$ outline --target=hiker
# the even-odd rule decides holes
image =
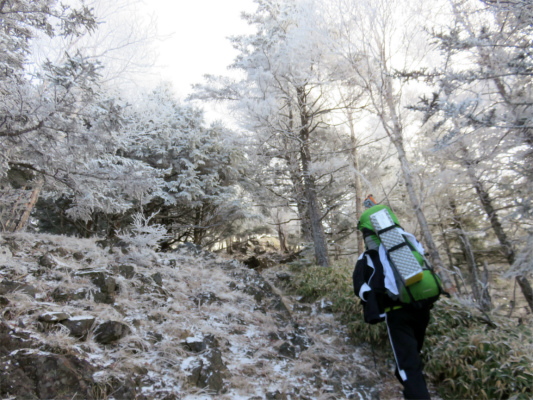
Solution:
[[[433,304],[442,292],[438,278],[423,257],[424,250],[413,235],[403,231],[389,207],[376,204],[371,194],[365,201],[366,210],[362,215],[357,228],[362,230],[366,249],[357,261],[353,275],[354,293],[362,300],[365,323],[374,324],[385,321],[396,363],[395,375],[402,385],[405,399],[430,399],[423,371],[423,364],[420,355]],[[414,257],[411,266],[415,270],[407,277],[400,278],[399,270],[403,267],[405,252],[412,253]],[[389,248],[385,248],[382,240],[391,230],[396,230],[394,234],[398,243],[389,243]],[[390,218],[385,222],[386,228],[377,230],[374,225],[379,224],[378,216]],[[404,253],[400,254],[400,248]]]

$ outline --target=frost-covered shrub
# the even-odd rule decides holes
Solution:
[[[130,231],[123,232],[117,235],[122,241],[128,245],[130,252],[129,257],[134,259],[145,260],[147,256],[153,256],[155,251],[159,250],[159,244],[160,242],[169,238],[166,228],[164,226],[157,224],[150,224],[150,222],[154,216],[154,214],[146,218],[141,212],[133,216],[133,222],[129,230]]]

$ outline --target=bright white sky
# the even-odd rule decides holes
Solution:
[[[226,37],[251,32],[251,27],[239,17],[242,11],[250,12],[256,9],[256,4],[251,0],[147,0],[145,4],[149,14],[153,14],[157,21],[158,34],[171,37],[157,44],[159,56],[157,64],[162,67],[158,69],[161,80],[172,82],[179,97],[183,98],[191,92],[191,84],[200,83],[204,74],[226,74],[228,66],[237,54]]]

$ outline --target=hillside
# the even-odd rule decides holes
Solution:
[[[259,273],[234,260],[227,259],[186,246],[169,253],[102,247],[94,240],[47,235],[15,234],[0,237],[0,396],[4,399],[339,399],[347,398],[370,399],[389,398],[400,389],[387,377],[384,384],[374,370],[370,349],[354,347],[328,307],[327,300],[307,305],[277,289],[276,284],[291,276],[278,267]]]

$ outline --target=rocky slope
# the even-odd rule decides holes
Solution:
[[[103,248],[93,240],[47,235],[18,234],[0,236],[0,397],[6,399],[364,399],[393,398],[399,394],[397,385],[390,386],[390,379],[383,383],[375,371],[368,349],[354,347],[324,300],[313,304],[302,303],[275,287],[283,280],[290,279],[290,275],[279,267],[270,268],[260,273],[235,260],[225,259],[187,245],[172,253],[156,253],[145,249]]]

